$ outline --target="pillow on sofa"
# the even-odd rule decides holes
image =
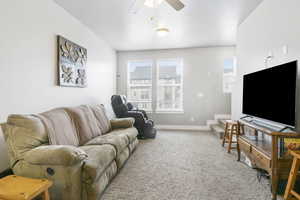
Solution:
[[[94,114],[97,120],[98,126],[100,127],[102,134],[106,134],[107,133],[111,130],[111,126],[110,121],[106,113],[104,105],[92,105],[88,106],[90,107]]]
[[[66,108],[66,110],[69,114],[73,120],[78,134],[79,140],[79,144],[82,145],[84,144],[95,137],[99,136],[102,132],[97,123],[97,120],[93,113],[93,112],[89,107],[85,105],[81,105],[81,106],[69,108]]]

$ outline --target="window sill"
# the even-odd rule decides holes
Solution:
[[[159,114],[184,114],[184,110],[174,111],[170,111],[172,110],[168,111],[159,110],[154,113]]]

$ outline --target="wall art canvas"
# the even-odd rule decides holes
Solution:
[[[58,83],[60,86],[71,87],[87,87],[86,67],[87,57],[87,49],[84,48],[72,42],[61,36],[58,36],[58,74],[59,76]]]

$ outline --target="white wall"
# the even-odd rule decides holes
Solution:
[[[223,66],[224,60],[235,56],[235,47],[211,47],[207,48],[192,48],[168,50],[140,51],[118,52],[118,75],[120,76],[117,80],[117,90],[119,94],[127,94],[127,63],[131,60],[155,60],[159,59],[182,58],[184,63],[183,71],[184,77],[183,81],[184,87],[183,106],[184,110],[184,114],[153,114],[152,116],[157,124],[166,125],[206,125],[206,120],[213,119],[214,114],[229,114],[231,110],[230,106],[230,97],[231,95],[223,93]],[[199,97],[198,94],[203,95],[203,97]]]
[[[274,54],[274,59],[269,63],[268,67],[269,67],[295,60],[300,59],[300,11],[299,13],[300,4],[300,0],[264,0],[252,14],[242,23],[238,29],[237,49],[238,71],[238,80],[236,83],[232,97],[232,111],[233,117],[237,119],[241,116],[242,102],[243,75],[249,73],[260,70],[265,68],[264,59],[269,54],[270,50]],[[288,45],[288,54],[284,54],[282,49],[284,45]]]
[[[28,1],[22,0],[2,0],[0,8],[1,17],[0,18],[0,84],[0,122],[4,122],[9,114],[14,113],[35,113],[45,111],[52,108],[62,106],[68,106],[92,103],[110,103],[110,97],[115,91],[116,53],[106,42],[99,38],[86,27],[51,0],[32,0]],[[88,79],[88,87],[83,89],[81,88],[66,88],[56,86],[57,75],[57,52],[56,35],[59,34],[88,49],[87,77]],[[0,172],[8,167],[4,140],[0,132]]]

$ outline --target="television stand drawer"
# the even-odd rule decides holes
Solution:
[[[271,168],[271,159],[267,156],[254,147],[252,147],[252,151],[251,154],[256,166],[267,170]]]
[[[248,154],[251,153],[251,145],[247,142],[245,141],[241,138],[239,138],[238,141],[240,150],[243,151],[243,152]]]

